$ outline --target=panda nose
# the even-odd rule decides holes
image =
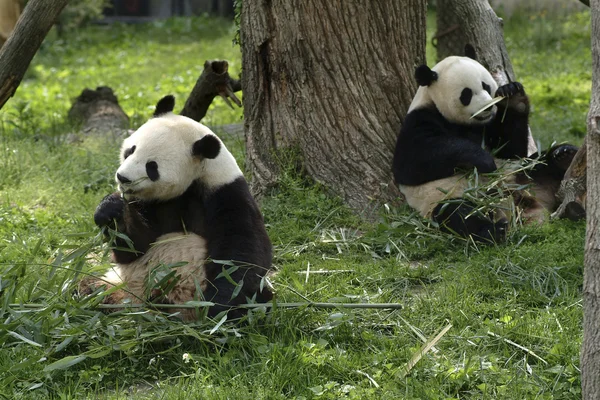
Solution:
[[[118,173],[116,175],[117,179],[120,183],[125,184],[131,183],[131,180],[123,176]]]

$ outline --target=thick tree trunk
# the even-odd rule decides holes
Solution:
[[[587,180],[588,197],[587,206],[587,228],[585,254],[585,265],[583,289],[583,297],[584,319],[583,327],[584,331],[583,346],[581,354],[582,386],[583,399],[595,400],[600,398],[600,0],[591,0],[592,28],[592,55],[593,71],[592,96],[590,110],[588,115],[587,152],[588,167]]]
[[[392,183],[391,160],[399,128],[416,90],[414,66],[424,62],[426,1],[422,0],[387,1],[383,0],[260,0],[243,2],[241,23],[241,36],[243,60],[243,76],[244,110],[248,165],[252,170],[254,192],[258,193],[277,183],[279,171],[277,159],[285,149],[297,149],[306,170],[312,177],[342,197],[352,208],[363,211],[375,201],[394,201],[399,193]]]
[[[515,80],[515,76],[513,70],[504,41],[502,21],[495,13],[489,4],[488,0],[437,0],[437,32],[434,39],[437,49],[438,60],[453,55],[468,55],[465,49],[469,46],[474,50],[477,60],[489,70],[499,86]],[[538,149],[530,133],[528,148],[528,154],[534,154]]]
[[[437,0],[437,29],[436,38],[438,59],[440,60],[451,55],[465,55],[465,47],[468,43],[473,47],[477,55],[477,60],[489,70],[500,85],[507,83],[514,80],[514,74],[504,41],[502,21],[494,12],[487,0]]]
[[[13,96],[23,77],[32,59],[58,16],[69,0],[29,0],[11,36],[0,50],[0,110],[8,99]]]

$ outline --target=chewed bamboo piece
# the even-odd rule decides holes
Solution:
[[[491,101],[483,107],[477,111],[470,117],[471,119],[475,117],[492,106],[501,101],[504,99],[504,96],[498,96],[494,98]]]

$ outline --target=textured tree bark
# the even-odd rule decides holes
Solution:
[[[205,115],[214,98],[218,95],[222,97],[231,107],[230,99],[241,108],[241,103],[234,93],[241,90],[241,84],[239,80],[232,79],[228,73],[228,62],[223,60],[214,60],[210,61],[205,61],[204,69],[201,75],[198,79],[187,100],[181,114],[199,122]]]
[[[377,203],[397,200],[399,192],[392,183],[391,160],[399,128],[417,87],[413,75],[415,66],[424,62],[426,1],[422,0],[389,1],[381,0],[261,0],[243,2],[241,19],[241,35],[243,62],[244,115],[247,150],[247,164],[253,173],[253,189],[256,195],[277,183],[279,171],[277,159],[285,149],[297,149],[305,169],[310,176],[339,195],[355,210],[372,210]]]
[[[600,0],[591,0],[592,32],[591,36],[592,44],[592,96],[590,110],[588,115],[587,152],[588,167],[587,180],[588,197],[587,206],[587,220],[583,293],[583,303],[584,315],[583,328],[584,332],[581,356],[582,386],[583,399],[590,400],[600,399]]]
[[[58,16],[69,0],[56,0],[52,1],[42,0],[29,0],[11,36],[0,50],[0,96],[0,109],[15,92],[21,81],[32,59]]]
[[[560,186],[557,197],[561,204],[556,211],[552,214],[552,218],[567,218],[576,220],[582,216],[582,212],[585,211],[587,192],[587,138],[584,142],[576,154],[569,167]]]
[[[465,50],[468,44],[474,51],[478,60],[489,71],[500,86],[515,80],[515,76],[513,70],[504,41],[502,19],[497,16],[489,4],[488,0],[437,0],[437,31],[435,39],[437,47],[438,60],[453,55],[467,56]],[[538,150],[531,133],[529,136],[528,153],[533,154]]]

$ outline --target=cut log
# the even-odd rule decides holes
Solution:
[[[572,161],[570,166],[566,172],[557,194],[557,197],[561,204],[556,211],[552,214],[551,218],[567,218],[573,220],[577,220],[585,218],[586,201],[587,193],[587,186],[586,182],[587,178],[587,140],[586,139]]]
[[[73,123],[82,125],[81,132],[86,135],[93,134],[103,134],[112,133],[118,136],[126,130],[129,126],[129,119],[120,106],[117,98],[110,87],[99,87],[94,90],[86,88],[82,92],[76,99],[68,113],[69,120]]]
[[[215,96],[221,96],[229,106],[233,107],[230,100],[240,107],[243,105],[234,93],[241,90],[241,84],[239,80],[232,79],[229,75],[228,70],[228,62],[224,60],[207,60],[204,64],[204,70],[198,79],[187,100],[181,114],[199,122],[205,115]]]

